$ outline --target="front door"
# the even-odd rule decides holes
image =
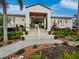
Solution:
[[[31,28],[34,28],[38,26],[38,23],[40,28],[44,28],[44,20],[42,19],[35,19],[31,20]]]

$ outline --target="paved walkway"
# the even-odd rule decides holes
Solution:
[[[52,44],[56,43],[59,44],[63,42],[59,40],[55,40],[54,41],[53,36],[47,34],[47,31],[41,29],[40,35],[41,33],[40,38],[40,40],[38,34],[38,33],[36,29],[32,29],[34,30],[30,30],[32,31],[28,33],[30,34],[25,37],[26,40],[17,42],[18,43],[11,44],[7,46],[3,47],[0,48],[0,58],[6,57],[7,56],[23,48],[37,44],[37,45],[42,44]]]
[[[23,48],[34,45],[34,44],[38,44],[36,45],[41,44],[52,44],[56,43],[59,44],[63,42],[59,40],[47,39],[43,39],[39,40],[38,38],[38,40],[34,39],[29,39],[31,40],[27,40],[16,42],[18,43],[13,44],[0,48],[0,58],[2,58],[7,56],[17,51],[22,48]]]
[[[34,28],[30,30],[32,31],[29,32],[29,35],[26,35],[25,38],[27,39],[50,39],[48,38],[53,39],[55,37],[53,35],[49,35],[47,31],[48,30],[42,29],[40,27],[40,38],[39,38],[39,34],[37,29]]]

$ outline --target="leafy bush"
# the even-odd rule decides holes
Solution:
[[[33,54],[33,55],[28,58],[30,59],[41,59],[41,56],[37,54]]]
[[[51,31],[49,31],[48,34],[51,34]]]
[[[33,45],[33,47],[35,50],[38,46],[37,45]]]
[[[4,46],[2,45],[4,44],[0,44],[0,47]]]
[[[3,36],[0,36],[0,41],[3,41]]]
[[[65,38],[65,36],[63,35],[56,35],[55,34],[54,39],[62,38]]]
[[[8,32],[15,31],[17,29],[13,28],[8,28]]]
[[[20,50],[16,52],[17,55],[21,54],[26,51],[24,49],[20,49]]]
[[[78,51],[76,52],[66,52],[65,51],[64,56],[60,56],[56,59],[79,59],[79,52]]]
[[[8,37],[10,40],[13,39],[19,39],[22,34],[22,32],[20,31],[16,31],[14,32],[8,32]]]
[[[79,41],[79,34],[75,34],[77,35],[71,35],[71,36],[74,40]]]
[[[62,29],[60,28],[54,28],[51,30],[56,31],[58,31]]]
[[[25,31],[25,34],[28,35],[28,31]]]
[[[68,45],[68,42],[64,42],[63,45]]]

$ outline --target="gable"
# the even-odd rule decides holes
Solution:
[[[33,11],[44,12],[46,11],[47,12],[51,11],[51,9],[43,5],[39,4],[34,4],[36,5],[27,6],[26,9],[30,11]]]
[[[48,9],[51,10],[51,9],[46,6],[45,6],[41,4],[33,4],[35,5],[31,5],[24,8],[29,8],[34,6],[39,5]]]

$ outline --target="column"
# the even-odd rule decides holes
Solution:
[[[44,27],[46,30],[46,18],[44,18]]]
[[[29,11],[27,11],[26,16],[26,21],[25,19],[26,25],[26,31],[27,31],[31,30],[29,28],[29,19],[30,21],[29,15]]]
[[[47,18],[47,30],[50,31],[51,31],[51,26],[52,28],[51,21],[51,15],[52,14],[48,13]]]

